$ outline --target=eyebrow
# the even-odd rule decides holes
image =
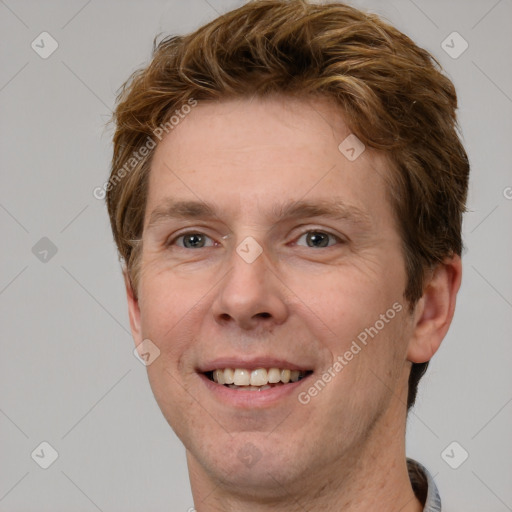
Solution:
[[[329,218],[333,220],[347,220],[355,224],[366,226],[371,224],[370,216],[364,211],[353,205],[348,205],[340,199],[320,200],[311,201],[305,200],[291,201],[281,204],[274,205],[268,218],[272,221],[291,219],[319,217]],[[153,210],[149,218],[147,229],[169,220],[181,220],[215,218],[219,219],[219,215],[214,205],[203,201],[187,200],[176,200],[169,198]]]

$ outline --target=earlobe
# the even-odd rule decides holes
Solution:
[[[126,269],[123,269],[123,274],[125,285],[128,307],[130,326],[135,345],[138,345],[142,341],[140,325],[140,313],[139,302],[135,292],[132,285],[130,278]]]
[[[414,330],[408,347],[407,358],[414,363],[422,363],[430,360],[438,349],[449,328],[453,318],[456,301],[456,296],[461,284],[462,268],[460,256],[456,255],[446,259],[435,268],[425,284],[424,293],[415,308]]]

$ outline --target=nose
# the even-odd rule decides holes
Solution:
[[[236,325],[243,330],[249,330],[265,327],[270,329],[274,326],[282,324],[288,316],[288,308],[285,298],[286,288],[268,261],[263,251],[254,261],[246,260],[238,252],[234,251],[230,262],[231,268],[220,284],[212,306],[215,321],[223,326]]]

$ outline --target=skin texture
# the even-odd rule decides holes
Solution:
[[[195,507],[199,511],[365,511],[369,510],[413,512],[423,509],[410,487],[405,460],[405,434],[407,383],[411,363],[429,360],[438,348],[451,322],[461,277],[460,257],[450,258],[429,274],[423,297],[411,312],[404,298],[406,276],[400,238],[386,192],[385,175],[390,172],[385,156],[368,148],[352,163],[337,148],[350,133],[340,110],[326,99],[273,98],[200,103],[157,147],[151,169],[143,241],[141,280],[135,295],[125,274],[131,326],[136,345],[148,338],[160,349],[160,355],[147,369],[152,390],[165,418],[185,445]],[[207,386],[197,370],[218,357],[271,357],[283,359],[315,373],[297,384],[293,392],[269,404],[239,406],[222,400]],[[359,334],[377,322],[395,303],[403,307],[306,406],[298,401],[298,394],[305,391],[348,350]],[[324,217],[274,218],[272,207],[297,200],[339,202],[351,213],[337,220]],[[151,224],[152,212],[166,204],[167,198],[211,203],[217,209],[214,217],[180,219],[161,217]],[[263,251],[253,263],[246,262],[235,249],[248,237],[255,239]],[[328,246],[315,247],[310,234],[329,233]],[[198,248],[182,237],[184,232],[203,234]]]

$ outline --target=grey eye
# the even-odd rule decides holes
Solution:
[[[182,239],[182,243],[176,244],[187,249],[192,248],[202,248],[206,246],[206,241],[211,238],[201,233],[192,232],[186,233],[179,236],[175,239],[175,242]]]
[[[310,231],[303,234],[299,239],[299,240],[306,236],[306,243],[308,247],[317,248],[321,248],[326,247],[333,244],[329,244],[329,238],[334,239],[336,242],[337,237],[329,233],[321,231]]]

